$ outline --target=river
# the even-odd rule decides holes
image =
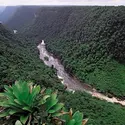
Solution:
[[[120,104],[120,105],[125,106],[125,101],[123,100],[118,99],[114,97],[110,98],[100,93],[94,88],[93,88],[89,85],[85,83],[82,83],[78,80],[72,77],[65,71],[64,67],[57,58],[54,58],[52,54],[51,54],[47,51],[46,46],[43,40],[42,43],[37,46],[38,49],[40,54],[39,56],[40,58],[44,63],[46,65],[50,67],[52,67],[56,69],[57,71],[57,75],[63,85],[66,86],[67,90],[72,92],[73,94],[76,91],[84,91],[90,94],[94,97],[98,98],[102,100],[106,100],[108,102]]]

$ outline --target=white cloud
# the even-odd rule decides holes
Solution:
[[[0,5],[125,5],[125,1],[123,0],[0,0]]]

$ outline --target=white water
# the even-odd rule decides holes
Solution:
[[[44,64],[50,67],[54,66],[53,67],[57,70],[57,75],[60,80],[61,80],[62,84],[66,86],[68,91],[73,91],[74,94],[74,91],[78,90],[80,91],[84,91],[90,94],[94,97],[98,98],[102,100],[106,100],[108,102],[120,104],[120,105],[125,106],[125,101],[122,101],[114,97],[112,98],[110,98],[98,92],[97,91],[97,90],[88,85],[89,84],[79,82],[78,80],[73,78],[67,73],[66,72],[63,66],[58,59],[54,58],[53,55],[52,55],[47,51],[45,46],[44,41],[36,47],[39,49],[40,55],[40,59],[43,60]],[[48,60],[45,59],[45,57],[48,57]]]

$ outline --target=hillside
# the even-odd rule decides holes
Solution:
[[[16,80],[22,79],[34,81],[38,84],[38,82],[42,86],[48,87],[52,87],[54,81],[55,84],[59,82],[57,79],[53,70],[45,66],[39,59],[37,49],[33,48],[35,47],[30,47],[30,43],[29,45],[28,43],[24,45],[22,40],[21,42],[14,36],[8,31],[0,24],[0,63],[0,88],[2,88],[4,84],[12,84]]]
[[[74,75],[83,82],[90,84],[95,88],[101,92],[106,94],[110,94],[121,97],[125,96],[125,65],[124,66],[125,58],[125,15],[124,17],[125,10],[125,6],[113,7],[98,7],[42,7],[39,13],[32,26],[27,27],[24,33],[26,36],[30,38],[45,39],[47,43],[49,51],[50,51],[54,54],[59,57],[67,70],[69,72]]]
[[[18,39],[8,31],[1,25],[0,26],[0,68],[1,85],[0,88],[5,84],[9,84],[16,80],[20,79],[27,80],[31,80],[40,85],[46,87],[50,87],[54,89],[58,89],[59,93],[59,99],[66,103],[66,107],[68,108],[72,107],[74,111],[79,110],[84,113],[84,118],[89,118],[87,125],[123,125],[125,122],[125,108],[119,105],[100,100],[86,93],[82,92],[76,92],[73,94],[64,90],[60,83],[57,79],[54,70],[47,67],[43,63],[38,57],[39,53],[36,47],[37,47],[39,40],[44,39],[47,45],[48,50],[54,54],[55,56],[59,57],[68,72],[72,75],[74,75],[82,81],[92,85],[100,91],[108,95],[110,93],[111,97],[113,93],[117,96],[124,97],[124,91],[125,86],[124,81],[124,73],[125,75],[124,60],[120,57],[124,57],[124,28],[122,29],[124,26],[124,7],[41,7],[36,18],[32,20],[32,25],[25,27],[22,33]],[[115,43],[116,46],[115,51],[109,49],[110,46],[113,47]],[[112,27],[113,21],[118,21],[118,26],[114,25]],[[23,14],[19,16],[20,20],[22,19]],[[113,41],[117,37],[118,42]],[[117,56],[115,54],[117,50],[119,52]],[[108,37],[107,33],[111,34]],[[27,38],[23,38],[24,35]],[[114,38],[112,41],[110,38]],[[117,45],[120,45],[118,49]],[[116,32],[116,36],[114,32]]]
[[[0,6],[0,14],[4,11],[5,7],[6,6]]]
[[[40,60],[38,56],[38,52],[36,49],[36,45],[34,42],[27,39],[21,42],[7,30],[1,25],[0,26],[0,77],[0,91],[2,91],[2,89],[3,85],[7,84],[8,85],[12,84],[16,80],[20,80],[18,79],[24,80],[33,81],[38,84],[45,87],[50,87],[54,89],[58,89],[59,93],[59,99],[66,103],[66,108],[73,107],[73,111],[79,110],[83,112],[84,114],[84,118],[89,118],[88,124],[86,125],[106,125],[106,124],[110,125],[114,124],[115,125],[123,125],[125,122],[125,120],[123,116],[125,115],[125,109],[119,105],[109,103],[105,101],[102,101],[92,97],[89,95],[83,92],[84,93],[77,92],[73,94],[66,92],[65,91],[61,85],[61,84],[57,79],[54,71],[51,69],[45,66]],[[2,125],[3,123],[2,119],[0,119],[0,124],[2,121]]]
[[[16,11],[11,17],[10,19],[9,17],[9,19],[5,24],[8,28],[12,30],[17,29],[15,30],[20,30],[27,25],[30,25],[28,24],[32,23],[32,21],[36,18],[38,9],[39,9],[39,6],[23,6],[19,7]]]
[[[7,6],[4,10],[0,15],[0,21],[4,24],[12,17],[10,16],[14,16],[13,15],[16,11],[16,9],[20,6]]]

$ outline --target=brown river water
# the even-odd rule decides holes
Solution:
[[[48,52],[45,45],[44,41],[41,41],[43,42],[36,47],[38,48],[40,55],[39,54],[40,59],[44,62],[44,64],[50,67],[54,67],[57,71],[57,76],[61,81],[62,84],[67,87],[67,91],[69,91],[73,93],[76,91],[85,91],[85,92],[90,94],[94,97],[98,98],[102,100],[106,100],[108,102],[120,104],[120,105],[125,106],[125,100],[121,100],[114,97],[110,98],[106,96],[105,95],[100,93],[94,88],[93,88],[89,85],[85,83],[82,83],[78,80],[72,77],[65,71],[64,67],[57,58],[54,58],[53,55]],[[47,60],[46,58],[47,56]]]

